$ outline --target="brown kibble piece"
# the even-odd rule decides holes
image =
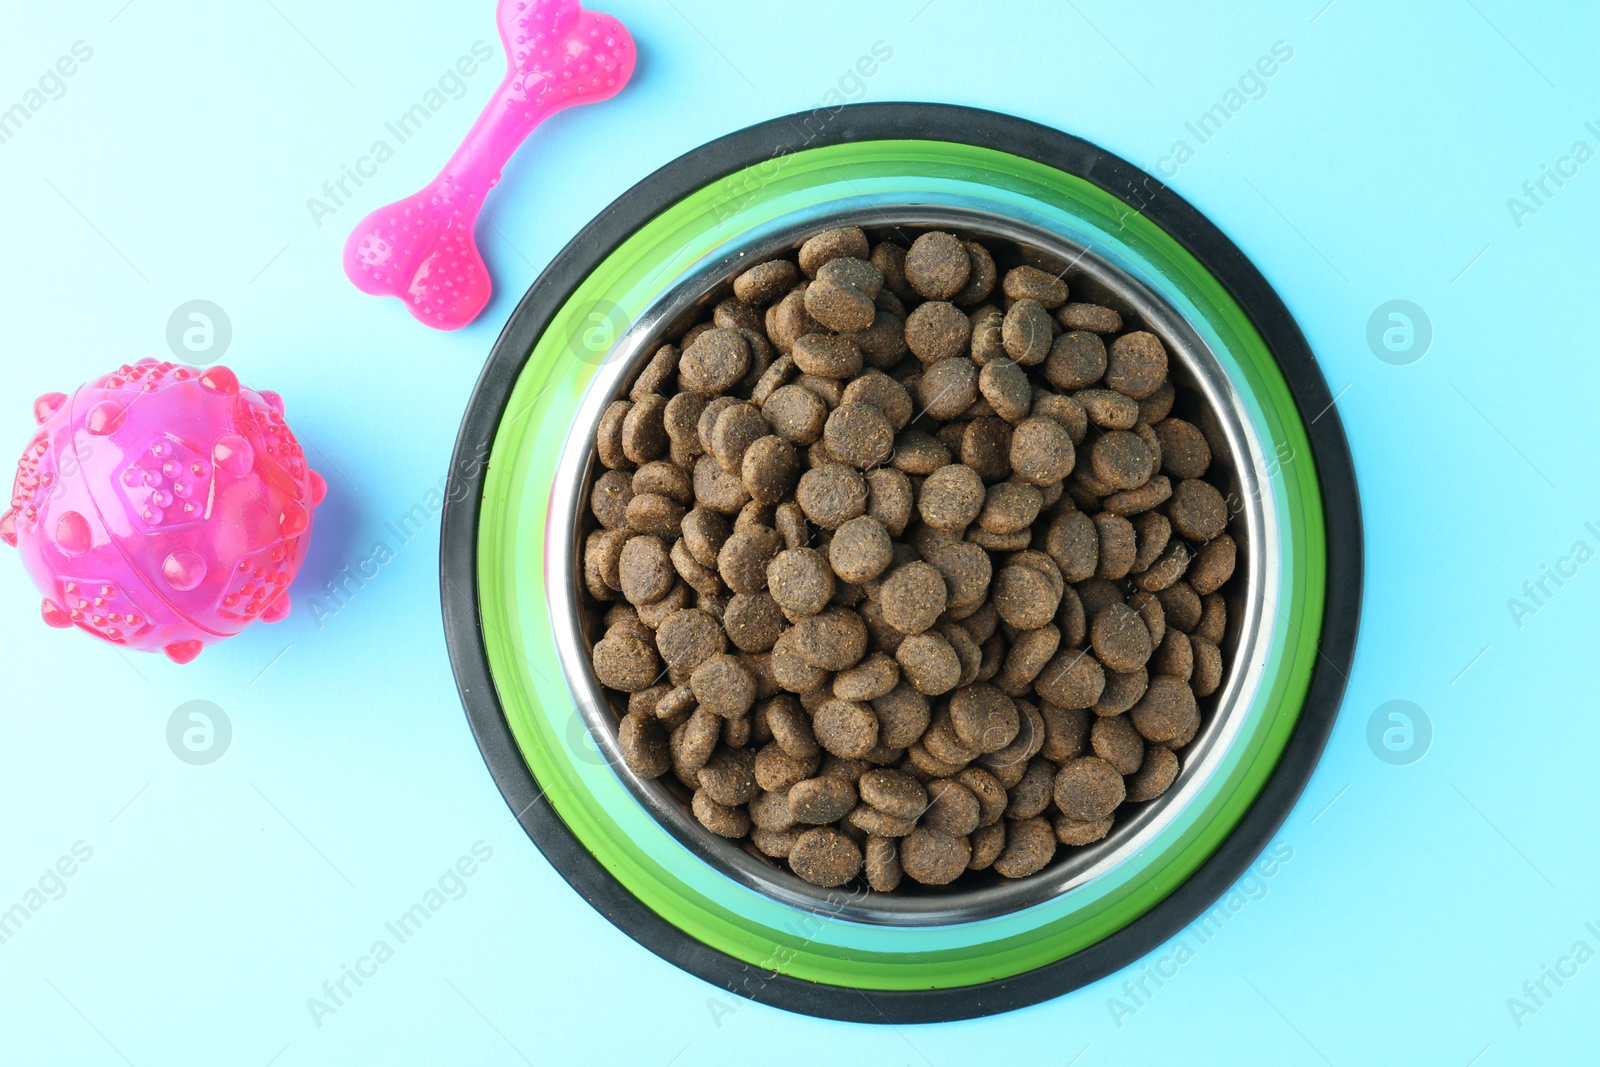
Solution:
[[[826,530],[835,530],[844,523],[864,513],[866,508],[866,484],[860,473],[840,463],[828,463],[807,471],[801,475],[796,490],[796,500],[810,521]]]
[[[799,279],[799,273],[792,260],[778,259],[750,268],[735,278],[732,284],[735,296],[746,303],[755,306],[765,306],[780,298],[792,288]]]
[[[621,720],[618,729],[618,743],[625,763],[634,774],[643,779],[655,779],[671,769],[671,757],[666,736],[658,720],[651,714],[643,712],[631,712]]]
[[[1054,334],[1050,315],[1043,305],[1033,299],[1022,299],[1013,304],[1005,314],[1002,323],[1002,344],[1012,360],[1025,366],[1034,366],[1045,362],[1053,346]]]
[[[925,885],[945,885],[955,880],[966,868],[971,856],[971,846],[967,839],[926,827],[919,827],[901,841],[900,848],[901,865],[905,875]]]
[[[1122,316],[1114,309],[1090,303],[1075,302],[1069,303],[1057,310],[1056,317],[1064,329],[1071,331],[1079,330],[1102,334],[1118,334],[1123,328]]]
[[[867,704],[831,698],[818,709],[813,720],[813,727],[818,743],[826,750],[841,758],[858,759],[869,753],[878,742],[878,720]]]
[[[767,505],[777,504],[789,497],[801,472],[800,460],[793,446],[780,436],[769,435],[757,439],[744,451],[741,468],[741,481],[745,490],[756,503]]]
[[[1227,608],[1226,601],[1220,593],[1212,593],[1202,598],[1202,611],[1199,619],[1191,631],[1192,635],[1220,646],[1224,641],[1227,628]],[[1194,591],[1189,590],[1192,596]]]
[[[750,841],[762,854],[777,859],[786,859],[792,851],[795,843],[800,835],[800,831],[793,829],[782,831],[772,831],[756,826],[750,831]]]
[[[1088,746],[1091,714],[1086,709],[1063,709],[1046,701],[1039,709],[1045,725],[1045,741],[1040,753],[1048,759],[1059,764],[1082,755]]]
[[[936,362],[922,373],[918,386],[918,397],[925,414],[937,419],[954,419],[970,408],[977,399],[979,370],[970,359],[955,357]]]
[[[952,694],[949,703],[950,722],[960,740],[980,753],[998,752],[1012,743],[1017,737],[1021,723],[1014,700],[987,682],[964,686]]]
[[[866,651],[868,636],[866,626],[855,612],[843,607],[831,607],[821,612],[798,620],[792,630],[795,650],[814,666],[831,672],[843,670],[858,663]]]
[[[988,869],[1004,849],[1007,831],[1006,825],[1002,822],[992,822],[983,825],[969,836],[971,847],[971,857],[968,864],[968,870],[979,871]]]
[[[904,634],[920,634],[932,626],[945,611],[947,604],[947,590],[943,576],[936,568],[919,560],[898,568],[885,579],[878,597],[885,621]]]
[[[668,667],[677,672],[688,672],[708,658],[724,651],[727,646],[727,636],[721,624],[715,617],[700,609],[683,609],[668,615],[656,631],[656,646]]]
[[[713,800],[705,790],[696,790],[692,799],[692,810],[698,821],[707,829],[720,836],[733,839],[744,837],[750,830],[750,819],[743,807],[732,807],[720,804]]]
[[[1116,580],[1126,577],[1132,567],[1137,551],[1137,540],[1131,523],[1124,517],[1108,513],[1102,513],[1092,517],[1097,532],[1100,551],[1096,577],[1104,579]]]
[[[1124,604],[1113,604],[1098,612],[1090,621],[1090,639],[1096,655],[1107,668],[1119,672],[1130,672],[1144,666],[1151,656],[1152,648],[1149,630],[1138,613]]]
[[[703,443],[725,471],[736,475],[741,471],[744,453],[754,442],[770,433],[770,427],[758,408],[753,404],[738,402],[717,409],[709,436]],[[640,491],[636,485],[636,493]]]
[[[622,444],[623,426],[633,406],[631,401],[618,399],[612,402],[603,413],[596,431],[596,449],[598,457],[604,466],[613,470],[631,468],[633,464],[625,455]]]
[[[753,820],[769,829],[786,829],[796,821],[788,807],[786,795],[789,788],[814,774],[820,761],[815,755],[808,759],[797,758],[786,752],[775,741],[766,745],[755,755],[754,772],[757,784],[761,789],[784,795],[781,807],[776,801],[767,801],[766,806],[771,810],[761,811],[752,803],[751,813]]]
[[[1203,618],[1204,605],[1201,599],[1186,582],[1179,581],[1164,589],[1157,591],[1156,595],[1162,606],[1165,619],[1169,624],[1186,633],[1193,633]]]
[[[847,815],[857,804],[857,787],[847,779],[835,776],[823,776],[808,779],[797,783],[790,788],[787,795],[789,809],[796,822],[811,825],[822,825],[835,822]]]
[[[696,460],[693,474],[695,498],[701,507],[726,515],[737,514],[749,500],[749,495],[744,488],[740,478],[725,471],[715,459],[708,455],[702,455]]]
[[[1101,428],[1111,430],[1131,430],[1139,423],[1139,409],[1136,401],[1123,394],[1107,389],[1082,389],[1073,394],[1074,399],[1082,406],[1090,421]]]
[[[1191,680],[1195,666],[1195,656],[1192,638],[1175,628],[1166,631],[1163,640],[1152,657],[1150,668],[1159,674],[1168,675],[1187,681]]]
[[[781,354],[788,355],[796,341],[802,336],[824,333],[826,328],[816,321],[805,309],[803,284],[791,291],[778,302],[767,310],[765,320],[766,331],[772,345]]]
[[[682,520],[686,512],[683,506],[664,496],[652,493],[636,493],[628,504],[625,516],[627,525],[630,530],[643,534],[652,534],[674,541],[679,535]]]
[[[718,748],[699,772],[700,787],[710,799],[723,806],[735,807],[749,802],[758,792],[754,772],[754,754],[745,749]]]
[[[1223,663],[1220,650],[1217,645],[1206,639],[1197,637],[1191,639],[1194,665],[1190,683],[1195,694],[1200,697],[1209,696],[1219,688],[1223,674]]]
[[[773,598],[791,620],[817,614],[831,601],[835,587],[833,573],[823,553],[811,548],[785,549],[776,554],[767,567],[767,587]]]
[[[832,676],[829,672],[813,665],[797,650],[794,630],[790,629],[783,632],[775,643],[770,654],[770,663],[774,677],[780,686],[787,691],[804,695],[818,692],[830,682]]]
[[[970,350],[973,361],[981,366],[1000,359],[1009,359],[1003,345],[1003,312],[991,305],[986,305],[973,311],[970,318],[971,327]]]
[[[1109,815],[1102,818],[1090,820],[1076,820],[1058,813],[1052,819],[1052,825],[1057,841],[1061,844],[1071,846],[1084,846],[1105,838],[1113,825],[1113,817]]]
[[[876,892],[889,893],[899,886],[903,873],[899,862],[896,842],[892,839],[879,836],[869,836],[866,841],[864,867],[869,886]]]
[[[905,280],[904,267],[907,249],[889,242],[884,242],[873,246],[868,260],[881,271],[884,277],[885,289],[889,291],[901,301],[910,301],[916,299],[918,295]]]
[[[993,863],[994,872],[1008,878],[1023,878],[1044,868],[1055,855],[1057,840],[1050,822],[1040,816],[1012,822],[1008,830],[1005,847]]]
[[[799,268],[810,278],[816,277],[822,266],[832,260],[847,257],[865,260],[869,255],[869,246],[863,231],[857,227],[845,227],[822,232],[808,239],[801,245],[798,255]]]
[[[1045,550],[1058,565],[1066,582],[1075,583],[1091,578],[1101,562],[1098,529],[1090,516],[1075,510],[1059,514],[1052,522],[1045,539]]]
[[[668,342],[660,346],[630,388],[629,399],[637,401],[649,394],[669,392],[672,379],[675,374],[679,357],[679,349]]]
[[[718,554],[718,570],[724,582],[734,593],[755,593],[767,588],[767,565],[781,551],[782,543],[775,530],[762,525],[746,524],[735,529],[724,543]]]
[[[826,403],[812,391],[800,384],[789,384],[775,389],[762,406],[762,413],[776,434],[797,445],[809,445],[821,438],[829,410]]]
[[[1110,431],[1098,437],[1090,451],[1091,468],[1097,479],[1116,490],[1134,489],[1146,483],[1153,472],[1153,457],[1140,437],[1130,431]]]
[[[1232,576],[1236,563],[1237,546],[1233,538],[1223,532],[1201,547],[1187,570],[1185,577],[1194,591],[1202,596],[1216,592]]]
[[[1003,288],[1005,295],[1015,301],[1028,300],[1036,301],[1048,309],[1058,308],[1067,301],[1069,292],[1067,283],[1057,276],[1030,265],[1023,265],[1008,271],[1004,279]]]
[[[992,599],[1000,618],[1018,630],[1032,630],[1046,625],[1054,618],[1062,596],[1062,587],[1059,582],[1052,582],[1046,573],[1032,566],[1013,564],[1002,568],[995,576]]]
[[[1094,754],[1108,763],[1121,775],[1134,774],[1143,764],[1145,746],[1143,738],[1133,726],[1126,715],[1098,716],[1091,729],[1091,744]]]
[[[664,496],[681,505],[687,506],[693,503],[693,489],[692,478],[687,471],[668,461],[657,460],[643,464],[635,471],[631,484],[635,495],[654,494]]]
[[[1008,359],[989,361],[982,366],[978,380],[979,390],[1000,417],[1011,423],[1019,422],[1028,415],[1033,403],[1033,389],[1026,372],[1019,364]]]
[[[1098,701],[1105,687],[1105,675],[1101,664],[1085,650],[1068,649],[1062,651],[1047,665],[1035,682],[1035,692],[1043,699],[1065,709],[1090,708]]]
[[[637,605],[653,602],[662,598],[670,591],[677,580],[676,570],[671,563],[669,550],[661,538],[653,535],[632,536],[622,547],[618,561],[619,589],[630,603]]]
[[[682,353],[679,362],[678,375],[680,387],[690,392],[721,393],[731,388],[747,374],[751,365],[751,348],[748,340],[739,330],[714,328],[701,333]]]
[[[1127,780],[1127,802],[1146,802],[1163,794],[1174,783],[1180,768],[1178,757],[1167,748],[1157,745],[1146,748],[1143,765]]]
[[[1091,821],[1109,816],[1125,798],[1125,787],[1122,776],[1107,762],[1097,757],[1087,756],[1073,760],[1064,765],[1057,774],[1054,783],[1054,799],[1062,814],[1077,821]]]
[[[686,514],[681,525],[681,533],[685,546],[697,563],[704,567],[713,568],[717,566],[717,558],[721,548],[731,532],[731,528],[725,516],[697,507]]]
[[[656,459],[665,453],[668,441],[663,422],[666,398],[653,393],[644,396],[634,403],[623,419],[621,429],[621,448],[628,460],[635,464],[643,464]]]
[[[1212,458],[1210,448],[1203,433],[1191,423],[1180,418],[1170,417],[1151,424],[1161,448],[1161,469],[1170,476],[1181,479],[1202,477],[1209,468]]]
[[[1043,506],[1043,496],[1037,488],[1029,484],[1013,482],[1000,482],[988,487],[985,502],[976,520],[985,531],[997,534],[1007,534],[1019,532],[1031,526]]]
[[[755,699],[755,681],[738,657],[725,653],[710,657],[696,666],[691,675],[689,685],[700,707],[725,718],[741,715],[750,709]]]
[[[877,409],[888,420],[893,431],[897,433],[909,423],[915,413],[912,398],[901,383],[881,372],[869,370],[853,380],[845,388],[841,399],[842,405],[867,404]]]
[[[828,558],[835,574],[844,581],[862,583],[877,578],[892,561],[890,534],[879,520],[865,514],[841,525],[835,532],[828,549]]]
[[[1010,647],[1004,654],[1002,665],[993,677],[994,685],[1009,696],[1020,697],[1031,689],[1034,681],[1061,647],[1061,631],[1056,625],[1047,624],[1042,627],[1020,631],[1013,639]]]
[[[1140,667],[1128,672],[1106,671],[1106,684],[1099,698],[1091,709],[1097,716],[1117,716],[1129,711],[1143,695],[1147,688],[1149,675],[1146,668]]]
[[[1153,393],[1139,401],[1140,421],[1153,426],[1168,417],[1176,402],[1177,394],[1173,383],[1169,380]]]
[[[858,469],[864,469],[880,465],[889,459],[894,447],[894,430],[886,416],[873,405],[866,403],[844,403],[832,411],[826,419],[823,440],[831,456]]]
[[[1108,356],[1104,341],[1094,333],[1073,330],[1053,339],[1044,367],[1045,378],[1056,388],[1069,391],[1085,389],[1099,381],[1106,371]]]
[[[907,282],[917,294],[931,300],[946,300],[960,292],[965,286],[969,278],[971,265],[967,249],[959,239],[949,233],[934,231],[922,235],[915,240],[906,256],[903,269]]]
[[[863,365],[860,350],[850,341],[841,337],[825,334],[809,334],[799,338],[794,342],[790,355],[797,367],[805,374],[828,379],[845,379],[857,374]]]
[[[768,745],[757,754],[755,760],[755,774],[762,791],[749,804],[749,814],[756,828],[777,832],[790,830],[797,824],[788,803],[787,792],[789,787],[807,776],[802,772],[790,779],[790,775],[800,764],[776,749],[775,745]],[[771,778],[778,764],[773,761],[785,761],[784,772],[774,780],[785,783],[776,789],[769,788],[763,781],[764,775]]]
[[[930,301],[919,305],[907,316],[904,327],[904,337],[907,347],[923,363],[929,365],[960,356],[966,351],[972,332],[972,324],[967,316],[952,304],[941,301]]]
[[[915,495],[908,477],[903,471],[890,468],[877,468],[864,474],[868,492],[867,515],[879,522],[891,536],[898,536],[903,533],[909,523],[915,507]]]
[[[1145,739],[1158,744],[1170,742],[1181,737],[1200,716],[1193,691],[1182,679],[1161,675],[1151,678],[1147,692],[1129,713],[1132,724]]]
[[[928,805],[928,794],[922,784],[906,773],[888,768],[879,768],[865,772],[858,781],[861,800],[881,811],[898,818],[913,819],[920,817]]]
[[[609,470],[599,476],[590,493],[590,507],[597,520],[607,529],[627,529],[626,509],[633,496],[631,477],[621,471]]]
[[[980,243],[966,239],[963,243],[969,255],[969,274],[967,282],[960,291],[951,298],[954,303],[964,307],[979,304],[991,295],[998,277],[997,269],[991,253]]]
[[[918,633],[905,638],[894,653],[904,679],[919,692],[928,696],[937,696],[950,691],[958,685],[962,674],[962,664],[954,649],[944,636],[933,633]]]
[[[977,518],[986,500],[986,492],[981,477],[969,467],[962,464],[948,464],[931,473],[924,482],[918,495],[918,510],[924,522],[937,529],[958,532],[963,530]]]
[[[1105,380],[1107,386],[1137,400],[1151,395],[1166,379],[1168,360],[1164,346],[1155,335],[1146,331],[1136,331],[1121,335],[1111,342],[1108,352],[1108,363]]]
[[[953,779],[937,779],[928,783],[927,791],[930,801],[920,821],[925,827],[959,837],[963,837],[979,827],[981,807],[974,793],[964,785]]]
[[[1047,486],[1059,482],[1072,471],[1075,460],[1074,446],[1066,429],[1053,419],[1032,416],[1018,424],[1014,430],[1010,454],[1011,465],[1020,478],[1037,486]]]
[[[845,884],[860,872],[862,864],[861,848],[850,837],[830,826],[821,826],[800,834],[787,857],[791,869],[801,878],[816,885],[829,888]]]
[[[1167,504],[1166,513],[1179,534],[1193,541],[1204,543],[1213,539],[1223,532],[1228,520],[1228,508],[1220,492],[1209,483],[1195,479],[1184,479],[1174,487],[1172,498]]]
[[[829,261],[818,272],[816,278],[807,289],[804,296],[806,309],[816,320],[831,330],[850,332],[870,328],[876,309],[873,299],[882,284],[882,273],[865,261],[848,257],[841,257]]]
[[[873,699],[871,703],[880,723],[879,743],[896,748],[906,747],[918,740],[926,730],[930,721],[930,707],[927,697],[903,680],[885,696]]]

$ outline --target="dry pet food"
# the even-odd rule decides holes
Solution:
[[[746,268],[699,323],[670,333],[599,423],[582,563],[594,672],[618,708],[617,748],[638,778],[663,778],[702,826],[820,887],[862,880],[876,893],[1027,877],[1111,832],[1121,810],[1159,798],[1182,777],[1182,752],[1198,734],[1227,671],[1227,592],[1239,556],[1200,397],[1174,382],[1164,341],[1115,309],[1074,297],[1075,282],[1006,253],[944,231],[874,243],[860,228],[815,233],[790,255]]]

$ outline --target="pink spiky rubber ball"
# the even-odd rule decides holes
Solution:
[[[326,484],[307,464],[301,447],[283,419],[283,402],[275,392],[244,389],[232,371],[220,365],[203,368],[145,359],[85,384],[72,395],[48,393],[34,402],[37,429],[19,461],[10,506],[0,519],[0,539],[17,548],[34,583],[43,594],[42,616],[51,627],[75,627],[122,648],[164,652],[177,663],[188,663],[207,645],[236,634],[258,618],[273,623],[289,613],[288,588],[306,555],[314,509],[325,496]]]

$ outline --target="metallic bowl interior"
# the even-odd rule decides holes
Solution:
[[[557,461],[550,513],[552,532],[546,569],[556,647],[580,714],[597,747],[636,798],[684,847],[730,879],[793,906],[853,922],[907,926],[956,924],[1019,911],[1068,893],[1134,857],[1196,797],[1222,764],[1261,681],[1272,612],[1263,591],[1277,587],[1276,524],[1262,448],[1238,391],[1212,350],[1180,315],[1139,281],[1063,233],[966,205],[949,204],[815,211],[738,245],[718,249],[677,280],[624,332],[591,381]],[[582,538],[595,527],[586,499],[595,476],[594,433],[607,404],[625,393],[658,342],[687,328],[716,302],[732,294],[731,279],[747,267],[789,250],[817,230],[858,224],[876,241],[892,234],[903,242],[930,228],[982,240],[994,253],[1000,273],[1025,262],[1066,277],[1074,299],[1100,303],[1120,310],[1127,325],[1151,329],[1167,345],[1171,375],[1181,394],[1175,412],[1201,426],[1215,455],[1210,477],[1231,503],[1229,528],[1240,549],[1235,575],[1223,589],[1229,608],[1223,685],[1201,704],[1205,722],[1195,740],[1181,752],[1181,774],[1164,795],[1148,803],[1123,805],[1107,838],[1088,846],[1060,849],[1049,866],[1029,877],[1010,881],[988,871],[964,876],[959,887],[922,887],[907,879],[894,894],[826,890],[807,883],[753,850],[705,831],[689,812],[687,793],[670,773],[657,780],[640,780],[624,764],[615,740],[618,714],[593,675],[589,655],[602,608],[586,603],[581,567]]]

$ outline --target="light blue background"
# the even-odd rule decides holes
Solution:
[[[1501,1063],[1574,1062],[1596,1038],[1600,963],[1591,961],[1518,1027],[1506,1002],[1599,923],[1594,638],[1600,563],[1586,565],[1519,629],[1506,602],[1583,539],[1598,550],[1592,407],[1600,382],[1591,322],[1600,162],[1591,162],[1518,228],[1505,202],[1600,122],[1592,7],[1488,0],[1204,5],[893,0],[882,4],[607,0],[643,49],[636,81],[614,102],[557,116],[514,159],[478,231],[498,292],[479,322],[455,335],[426,331],[393,302],[359,295],[340,273],[342,238],[362,213],[424,185],[467,128],[499,75],[488,68],[320,229],[305,205],[480,38],[500,52],[489,3],[115,0],[44,6],[5,0],[0,45],[0,109],[82,39],[94,56],[0,151],[6,234],[0,276],[8,322],[0,403],[7,451],[28,439],[30,401],[143,355],[166,356],[165,321],[181,302],[204,297],[227,309],[235,336],[225,360],[250,385],[275,389],[330,487],[290,618],[211,649],[186,668],[45,628],[21,566],[0,560],[0,636],[5,652],[0,909],[17,900],[80,839],[94,855],[0,952],[0,1060],[78,1064],[797,1063]],[[855,96],[983,105],[1061,127],[1153,170],[1194,120],[1279,40],[1294,56],[1171,180],[1257,263],[1300,321],[1335,393],[1356,459],[1368,545],[1364,624],[1345,703],[1320,768],[1277,838],[1294,857],[1119,1028],[1108,1003],[1138,967],[1055,1001],[998,1018],[941,1026],[863,1027],[806,1019],[739,1000],[680,972],[634,944],[567,888],[513,822],[481,761],[458,704],[438,619],[436,521],[402,547],[383,528],[440,487],[467,396],[502,322],[548,258],[616,195],[683,151],[748,124],[815,105],[877,40],[894,54]],[[305,1006],[478,840],[494,855],[439,914],[319,1029]],[[232,747],[209,767],[180,763],[165,743],[168,716],[189,699],[216,701],[233,722]],[[1432,719],[1432,749],[1408,767],[1380,762],[1366,741],[1369,715],[1393,699],[1413,700]],[[1425,308],[1435,339],[1420,363],[1394,367],[1367,347],[1368,315],[1395,297]],[[383,537],[396,556],[336,614],[312,618],[311,598]]]

